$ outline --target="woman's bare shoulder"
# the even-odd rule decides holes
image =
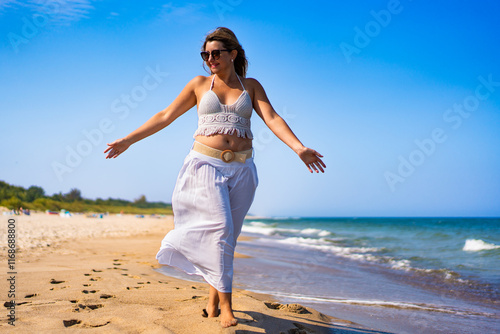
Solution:
[[[245,85],[245,89],[252,95],[250,96],[255,96],[255,94],[262,95],[263,92],[265,94],[264,88],[258,80],[254,78],[245,78],[244,85]]]
[[[187,86],[198,95],[207,90],[207,87],[209,87],[211,82],[211,77],[209,76],[198,75],[191,79]]]
[[[245,79],[245,84],[251,87],[255,88],[257,86],[261,86],[260,82],[257,79],[253,78],[245,78],[244,81]]]
[[[211,76],[207,76],[200,75],[196,76],[192,79],[191,78],[190,84],[192,84],[196,86],[203,85],[210,81],[211,81]]]

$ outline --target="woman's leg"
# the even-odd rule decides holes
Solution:
[[[216,290],[213,286],[209,285],[209,300],[206,309],[208,317],[215,317],[219,316],[219,302],[220,304],[220,311],[221,323],[222,327],[228,327],[237,325],[237,321],[234,316],[232,309],[232,293],[223,293]]]
[[[233,239],[232,241],[233,247],[236,246],[238,234],[240,234],[244,218],[248,211],[253,200],[258,181],[255,167],[252,162],[252,165],[240,171],[235,177],[231,178],[229,182],[230,184],[229,188],[231,189],[229,194],[233,227]],[[235,319],[232,308],[232,294],[228,293],[218,292],[221,314],[220,313],[222,327],[237,326],[237,319]]]
[[[220,303],[220,308],[221,312],[220,316],[221,326],[224,327],[236,326],[237,324],[237,319],[235,319],[232,308],[232,293],[228,293],[218,292],[219,299]]]
[[[206,309],[209,318],[210,317],[215,317],[219,316],[219,297],[218,292],[214,287],[209,284],[209,300]]]

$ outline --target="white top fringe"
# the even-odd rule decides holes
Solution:
[[[232,135],[236,134],[238,137],[254,139],[250,126],[250,119],[253,109],[251,98],[238,77],[243,88],[243,91],[235,102],[230,105],[220,104],[220,100],[212,89],[215,78],[215,74],[210,88],[201,99],[198,110],[199,119],[198,124],[198,128],[193,136],[195,137],[199,135],[208,136],[216,134],[228,134]]]

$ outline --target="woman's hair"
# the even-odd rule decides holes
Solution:
[[[207,42],[215,41],[219,41],[223,43],[224,48],[231,50],[237,50],[237,55],[234,61],[234,65],[236,73],[241,77],[245,77],[247,72],[248,62],[244,50],[235,35],[230,29],[223,27],[218,27],[207,35],[203,44],[202,51],[205,51]],[[205,68],[205,61],[203,65]]]

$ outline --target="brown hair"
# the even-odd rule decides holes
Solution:
[[[207,41],[208,42],[214,41],[218,41],[223,42],[224,48],[231,50],[237,50],[237,55],[234,61],[234,65],[236,73],[241,77],[245,77],[247,72],[248,62],[244,50],[235,35],[230,29],[223,27],[218,27],[213,31],[209,33],[206,37],[202,47],[202,51],[205,51]],[[206,63],[203,63],[204,68]]]

